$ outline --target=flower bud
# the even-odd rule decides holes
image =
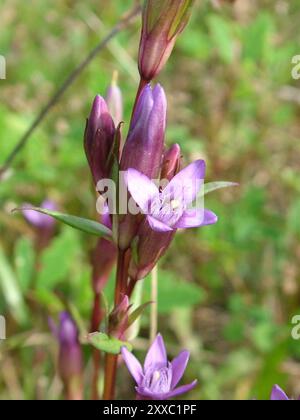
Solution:
[[[153,269],[159,260],[165,253],[169,247],[175,235],[176,231],[166,232],[163,233],[155,231],[151,228],[147,220],[145,220],[140,226],[137,237],[137,242],[132,244],[134,258],[132,258],[129,270],[129,276],[136,281],[145,278]]]
[[[115,134],[115,126],[105,101],[99,94],[94,101],[89,119],[88,119],[84,137],[84,147],[88,162],[91,170],[95,185],[97,185],[98,181],[104,178],[109,178],[110,175],[112,162],[109,158],[114,142]]]
[[[139,55],[139,69],[142,80],[150,81],[155,78],[164,66],[170,56],[178,36],[184,29],[188,22],[194,0],[146,0],[144,5],[143,14],[143,21]]]
[[[133,117],[127,139],[123,150],[120,167],[123,172],[130,168],[136,169],[152,179],[158,177],[160,170],[163,152],[165,134],[167,105],[166,97],[163,88],[158,84],[153,90],[149,84],[143,90],[137,104]]]
[[[56,223],[55,219],[47,215],[42,214],[32,210],[29,209],[35,206],[30,204],[26,204],[22,207],[24,207],[23,214],[26,220],[33,226],[40,230],[45,230],[52,229]],[[58,209],[56,205],[53,201],[49,200],[45,200],[41,205],[41,208],[54,211]],[[29,208],[28,210],[25,208]]]
[[[79,342],[78,334],[78,330],[75,323],[71,317],[66,311],[60,314],[59,324],[57,327],[52,319],[49,320],[49,324],[53,334],[57,338],[59,345],[59,352],[58,367],[60,376],[65,386],[67,393],[69,399],[82,399],[82,382],[83,362],[81,346]]]
[[[163,89],[159,84],[152,90],[151,86],[147,85],[143,90],[137,104],[132,120],[128,136],[125,144],[123,150],[120,167],[121,171],[126,171],[130,168],[134,168],[147,176],[151,179],[155,179],[159,176],[163,153],[165,133],[167,105],[166,97]],[[129,214],[119,219],[119,247],[122,249],[127,249],[136,233],[140,222],[140,217]]]
[[[166,152],[163,159],[161,174],[161,180],[165,180],[169,181],[180,171],[181,161],[181,150],[179,144],[175,144],[169,148]]]

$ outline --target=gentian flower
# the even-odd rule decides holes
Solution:
[[[25,204],[22,211],[25,218],[31,225],[39,229],[44,230],[48,230],[53,228],[56,222],[54,218],[37,212],[29,209],[33,207],[33,206],[29,204]],[[49,210],[57,210],[57,206],[56,205],[53,201],[49,200],[45,200],[41,205],[42,208]],[[25,208],[28,207],[28,210]]]
[[[109,178],[112,166],[112,161],[110,158],[111,152],[114,142],[116,132],[114,123],[105,101],[101,96],[97,95],[93,103],[92,109],[89,117],[87,123],[84,138],[84,146],[86,155],[94,181],[95,185],[102,179]]]
[[[49,321],[49,325],[52,332],[59,344],[59,354],[58,367],[60,376],[66,388],[69,399],[82,399],[82,383],[83,361],[81,346],[79,340],[79,335],[77,327],[70,315],[66,312],[61,312],[58,326],[50,317]]]
[[[204,182],[205,172],[205,162],[202,160],[198,160],[179,172],[162,191],[147,177],[134,169],[129,169],[127,173],[127,182],[129,192],[146,216],[148,222],[152,229],[158,232],[169,232],[181,228],[189,228],[203,226],[213,224],[217,222],[217,216],[212,212],[208,210],[198,209],[189,209],[189,207],[195,200]]]
[[[184,29],[188,22],[194,0],[146,0],[144,4],[142,30],[139,53],[139,69],[142,80],[150,81],[158,75],[170,56],[178,36]]]
[[[163,155],[165,132],[167,103],[165,94],[163,89],[159,84],[153,89],[149,85],[144,88],[138,101],[131,123],[128,136],[123,149],[120,165],[120,170],[124,172],[129,168],[134,168],[152,179],[159,176]],[[122,249],[128,249],[132,240],[135,236],[140,223],[140,219],[131,214],[119,217],[119,247]]]
[[[154,341],[149,350],[146,356],[143,368],[137,359],[128,351],[126,347],[122,348],[121,353],[128,369],[137,384],[136,389],[139,399],[165,400],[176,397],[193,389],[198,384],[196,380],[189,384],[177,387],[185,371],[190,355],[188,351],[182,351],[172,362],[168,362],[166,350],[162,336],[159,334]]]

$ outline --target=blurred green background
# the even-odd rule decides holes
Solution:
[[[291,318],[300,313],[300,197],[300,112],[300,82],[292,79],[292,57],[300,52],[300,5],[298,0],[238,0],[234,3],[222,2],[197,1],[191,23],[180,38],[172,57],[159,79],[168,94],[168,143],[180,142],[186,162],[205,157],[208,168],[207,181],[237,181],[241,186],[208,195],[206,206],[219,214],[219,223],[214,226],[178,234],[172,247],[159,266],[159,329],[163,333],[171,356],[184,347],[192,352],[185,380],[199,379],[199,386],[186,398],[203,399],[221,399],[268,398],[273,384],[278,383],[292,395],[300,395],[300,341],[291,340]],[[42,252],[36,252],[36,233],[20,215],[11,215],[11,209],[29,201],[38,206],[46,197],[54,200],[64,212],[95,218],[95,199],[82,145],[83,131],[91,102],[96,93],[104,94],[114,70],[118,70],[125,101],[125,127],[126,131],[138,80],[136,65],[140,26],[137,22],[114,39],[81,75],[43,122],[15,161],[7,177],[0,182],[0,314],[6,316],[8,340],[0,342],[0,399],[56,399],[62,397],[62,386],[55,372],[57,346],[48,329],[47,318],[72,303],[88,327],[93,297],[91,292],[89,254],[96,240],[64,226],[57,226],[54,241]],[[68,74],[131,5],[131,0],[88,0],[33,0],[29,3],[19,0],[0,0],[0,53],[7,58],[7,80],[0,80],[0,165],[44,104]],[[147,346],[149,320],[146,313],[142,320],[140,337],[135,343],[136,352],[142,357]],[[122,368],[120,380],[119,397],[133,397],[124,378],[128,374]],[[85,347],[87,399],[91,367],[91,348]],[[145,280],[145,291],[149,290],[149,280]]]

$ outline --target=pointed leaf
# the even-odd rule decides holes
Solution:
[[[108,353],[116,355],[120,354],[121,348],[125,346],[129,351],[132,351],[132,347],[128,342],[124,342],[113,337],[109,337],[109,336],[103,333],[97,332],[98,333],[93,333],[88,335],[88,340],[93,346],[102,351],[106,353]]]
[[[56,211],[52,211],[45,209],[35,207],[31,208],[28,207],[20,209],[16,209],[13,211],[23,211],[29,210],[36,211],[43,214],[50,216],[63,223],[76,229],[84,232],[90,234],[101,237],[106,237],[107,239],[111,238],[112,234],[111,230],[105,226],[97,222],[92,220],[66,214],[61,213]]]
[[[218,181],[220,182],[214,182],[208,183],[204,185],[204,189],[201,190],[200,195],[203,196],[207,195],[208,194],[217,190],[226,188],[230,187],[234,187],[239,185],[238,183],[222,181]]]
[[[130,314],[129,318],[128,327],[130,327],[142,314],[147,307],[153,303],[154,302],[150,301],[145,303],[140,306]]]

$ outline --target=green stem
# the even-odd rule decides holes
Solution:
[[[151,298],[152,304],[151,303],[150,325],[150,341],[153,342],[157,334],[158,326],[158,268],[159,267],[155,266],[151,273]]]

